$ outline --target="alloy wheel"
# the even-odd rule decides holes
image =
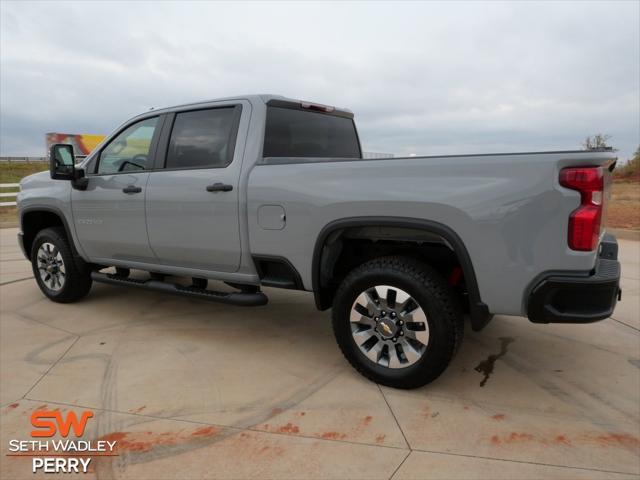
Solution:
[[[402,289],[391,286],[381,285],[370,288],[359,294],[352,306],[350,316],[350,322],[353,339],[363,354],[371,361],[381,366],[394,369],[405,368],[414,364],[421,359],[426,351],[429,340],[429,328],[425,312],[418,302]]]
[[[57,247],[51,243],[45,241],[39,248],[37,254],[37,260],[38,270],[41,279],[47,288],[53,291],[58,291],[62,289],[64,285],[66,277],[66,272],[64,262],[61,253]]]

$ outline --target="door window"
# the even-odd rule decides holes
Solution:
[[[232,162],[235,136],[233,134],[236,122],[235,107],[223,108],[185,112],[176,114],[167,152],[166,169],[187,168],[224,168]]]
[[[113,139],[104,149],[100,155],[97,171],[98,174],[110,174],[122,172],[137,171],[152,169],[153,159],[149,158],[152,140],[157,125],[158,117],[143,120],[128,127]]]

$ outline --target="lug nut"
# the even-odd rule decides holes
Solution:
[[[404,335],[404,331],[402,329],[400,332],[401,337],[402,336]]]
[[[386,312],[383,310],[381,313],[381,314],[383,317],[386,316]]]
[[[374,321],[379,322],[379,317],[374,317]]]
[[[395,337],[393,337],[392,340],[394,343],[397,342],[397,338]]]
[[[394,318],[396,317],[396,313],[395,312],[391,312],[391,317]]]
[[[401,319],[398,323],[400,326],[404,325],[404,323]]]

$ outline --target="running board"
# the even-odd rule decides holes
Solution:
[[[136,287],[195,298],[240,306],[261,306],[267,304],[268,298],[264,293],[260,292],[251,293],[247,292],[220,292],[154,280],[141,280],[93,271],[90,276],[94,281],[104,283],[115,285],[123,285]]]

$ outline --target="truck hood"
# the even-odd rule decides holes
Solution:
[[[23,190],[41,187],[53,181],[50,176],[50,172],[48,170],[40,172],[24,177],[20,182],[20,189]]]

